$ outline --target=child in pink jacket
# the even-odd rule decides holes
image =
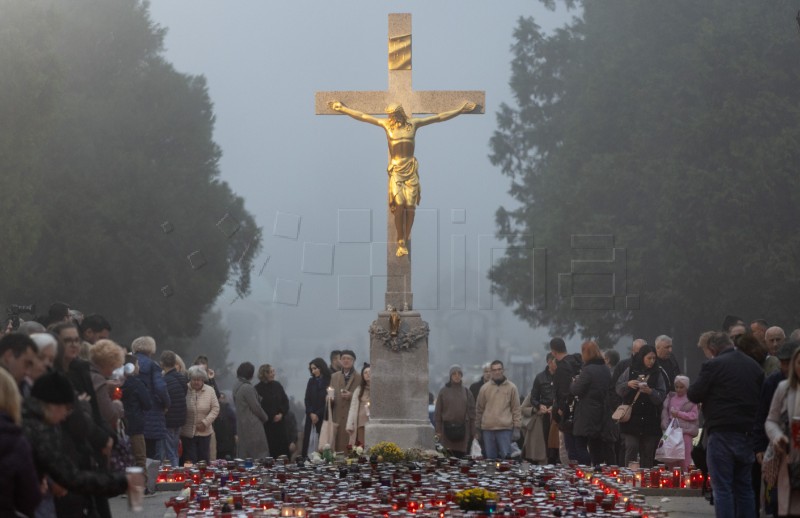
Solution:
[[[690,382],[688,377],[683,375],[679,375],[675,377],[674,383],[675,391],[668,394],[664,401],[662,410],[661,423],[662,430],[666,430],[673,417],[676,418],[679,425],[683,431],[685,454],[684,460],[680,465],[685,473],[688,469],[691,462],[692,439],[698,434],[699,428],[699,413],[697,405],[688,400],[687,396],[687,392]]]

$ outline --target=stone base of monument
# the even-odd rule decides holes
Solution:
[[[428,326],[415,311],[399,312],[400,324],[396,335],[392,336],[389,322],[390,312],[381,312],[370,328],[370,360],[372,377],[370,383],[370,420],[365,427],[365,444],[370,447],[382,441],[392,442],[404,449],[413,448],[434,449],[434,430],[428,417]]]

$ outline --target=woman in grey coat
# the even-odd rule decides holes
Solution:
[[[452,365],[449,372],[449,380],[439,393],[435,405],[435,431],[441,444],[455,457],[462,457],[469,452],[469,445],[476,432],[475,427],[475,401],[473,395],[462,383],[463,373],[462,368],[458,365]]]
[[[237,380],[233,389],[233,397],[237,415],[238,445],[237,456],[243,459],[250,458],[257,459],[269,456],[269,449],[263,425],[269,418],[260,405],[260,397],[250,382],[255,372],[255,366],[249,362],[243,362],[237,369]]]

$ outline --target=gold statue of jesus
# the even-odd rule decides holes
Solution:
[[[394,221],[398,239],[397,257],[407,255],[415,213],[415,209],[421,198],[418,171],[418,162],[414,155],[416,130],[420,127],[454,118],[458,115],[471,112],[477,107],[474,102],[465,102],[460,108],[426,117],[416,118],[407,116],[400,104],[391,104],[386,108],[387,118],[377,118],[365,113],[347,107],[339,101],[332,101],[328,103],[331,109],[348,115],[354,119],[382,127],[386,132],[389,152],[388,177],[388,197],[390,210],[394,216]]]

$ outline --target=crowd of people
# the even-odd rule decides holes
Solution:
[[[282,385],[275,380],[275,369],[266,363],[258,368],[258,383],[252,383],[256,368],[247,361],[238,366],[232,404],[217,386],[215,376],[206,356],[198,356],[188,369],[181,356],[167,349],[158,354],[156,341],[150,336],[137,337],[127,348],[110,339],[111,325],[101,315],[77,315],[64,304],[54,304],[46,318],[47,326],[34,321],[22,322],[16,329],[10,326],[0,334],[0,516],[59,517],[111,517],[108,498],[127,492],[137,483],[125,468],[139,466],[146,474],[151,465],[163,462],[179,465],[222,458],[259,458],[291,454],[296,449],[297,423]]]
[[[222,458],[309,457],[327,439],[335,452],[363,444],[370,415],[370,364],[355,367],[356,355],[352,350],[332,351],[329,362],[320,357],[309,361],[304,414],[297,414],[272,365],[239,364],[230,396],[220,390],[207,358],[199,355],[189,368],[175,351],[158,351],[155,339],[143,335],[124,347],[110,339],[111,325],[101,315],[77,315],[65,305],[53,304],[45,325],[30,321],[5,331],[0,339],[0,515],[41,516],[110,516],[108,498],[130,489],[126,466],[149,467],[153,462],[194,463]],[[633,339],[628,359],[589,340],[571,355],[561,337],[551,339],[545,366],[524,394],[506,376],[502,360],[484,364],[482,377],[468,386],[461,365],[450,366],[448,380],[433,400],[431,420],[440,448],[451,456],[480,455],[490,459],[518,458],[541,464],[565,463],[654,466],[661,437],[670,428],[683,442],[683,457],[666,459],[670,466],[698,466],[710,473],[716,516],[758,516],[762,504],[770,515],[800,516],[800,329],[787,338],[783,330],[758,319],[747,326],[740,318],[727,318],[721,331],[704,332],[697,341],[706,358],[694,383],[682,372],[668,335],[657,336],[652,346],[643,339]],[[320,439],[326,420],[339,432]]]

